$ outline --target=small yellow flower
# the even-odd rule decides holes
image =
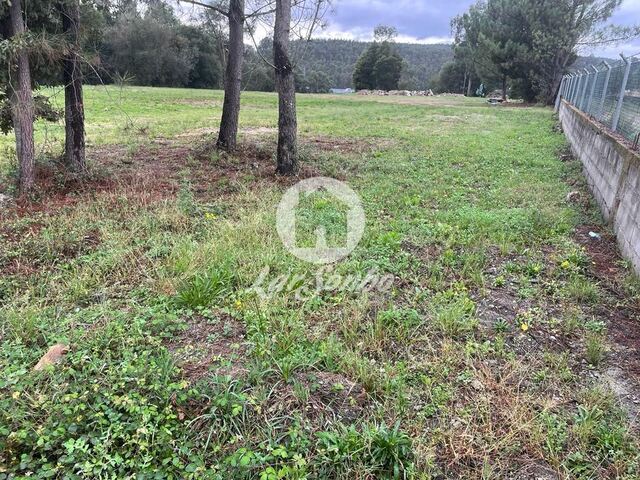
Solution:
[[[15,401],[16,400],[20,397],[21,393],[20,391],[14,391],[12,395],[12,397]]]
[[[569,261],[566,260],[561,263],[561,268],[565,269],[569,269],[571,265]]]
[[[236,299],[235,304],[236,309],[241,309],[243,306],[243,304],[241,300],[237,300]]]
[[[529,324],[525,322],[521,323],[520,327],[523,332],[527,332],[529,329]]]
[[[205,213],[205,218],[209,220],[213,220],[217,217],[214,213],[208,212]]]

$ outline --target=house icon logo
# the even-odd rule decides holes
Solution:
[[[305,261],[316,264],[327,264],[334,263],[347,256],[353,251],[360,241],[364,232],[365,222],[365,216],[359,196],[346,184],[335,179],[326,177],[315,177],[301,181],[286,191],[278,207],[276,217],[278,234],[287,250],[295,256]],[[315,247],[299,247],[297,243],[296,226],[297,213],[302,195],[307,195],[322,191],[327,192],[335,202],[346,208],[346,243],[338,246],[328,246],[326,237],[327,231],[322,225],[318,225],[315,230]]]

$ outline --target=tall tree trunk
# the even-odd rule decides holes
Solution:
[[[63,30],[67,36],[70,46],[69,51],[63,60],[63,78],[65,86],[65,130],[66,134],[65,153],[65,163],[68,169],[77,173],[86,171],[85,150],[85,138],[82,75],[80,63],[79,39],[80,6],[78,0],[67,0],[62,2],[61,7]]]
[[[276,88],[279,95],[279,123],[277,157],[277,173],[284,175],[290,175],[296,173],[298,167],[297,160],[297,123],[295,89],[295,85],[293,67],[289,57],[289,43],[291,16],[291,0],[276,0],[276,7],[274,35],[274,58],[276,78]]]
[[[560,86],[562,79],[562,74],[556,74],[554,71],[554,77],[553,77],[551,85],[547,87],[547,94],[544,100],[546,105],[552,105],[554,104],[559,91]]]
[[[502,100],[506,102],[507,100],[507,77],[505,74],[502,79]]]
[[[550,105],[554,104],[559,91],[563,76],[567,70],[567,65],[571,56],[568,54],[559,53],[554,65],[554,69],[552,75],[551,84],[547,88],[545,99],[546,104]]]
[[[470,74],[468,80],[467,93],[467,97],[471,97],[472,95],[472,77]]]
[[[239,119],[244,41],[244,0],[230,0],[229,11],[229,48],[225,76],[225,90],[222,116],[217,144],[219,148],[230,151],[236,148]]]
[[[34,138],[34,107],[31,86],[31,77],[28,53],[25,49],[21,49],[17,52],[10,87],[10,96],[13,125],[16,139],[16,150],[19,168],[18,186],[21,194],[26,193],[34,186],[34,161],[35,157]],[[21,0],[12,0],[9,11],[12,36],[18,36],[24,34],[25,28],[22,12]]]

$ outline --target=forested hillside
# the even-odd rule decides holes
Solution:
[[[85,83],[127,83],[136,85],[203,88],[222,88],[224,60],[222,56],[227,48],[228,38],[224,27],[216,17],[204,13],[195,24],[185,24],[164,3],[155,3],[144,10],[137,9],[128,4],[117,10],[95,11],[88,9],[84,13],[85,29],[84,48],[92,65],[85,65]],[[313,39],[309,42],[299,41],[292,43],[293,57],[296,67],[296,90],[307,93],[326,92],[331,88],[353,87],[353,72],[358,59],[371,43],[348,40],[328,39]],[[399,88],[413,90],[430,89],[461,92],[465,72],[453,72],[459,75],[450,82],[438,82],[438,74],[446,63],[453,61],[453,48],[445,44],[430,45],[395,43],[395,49],[404,61]],[[242,83],[245,90],[256,91],[274,91],[273,68],[263,60],[272,58],[272,38],[263,38],[256,50],[254,45],[246,44]],[[589,57],[585,63],[581,58],[577,65],[581,67],[600,62],[599,58]]]
[[[154,4],[143,11],[133,8],[97,13],[87,16],[86,27],[91,33],[86,40],[85,50],[92,52],[91,58],[96,59],[95,65],[87,68],[87,81],[95,83],[125,82],[138,85],[203,88],[221,88],[224,62],[222,55],[226,48],[228,40],[225,30],[217,18],[205,14],[193,25],[184,24],[165,3]],[[315,39],[308,42],[302,41],[292,42],[293,58],[296,63],[296,88],[302,92],[326,92],[330,88],[351,87],[355,63],[370,43],[345,40]],[[395,46],[405,63],[399,88],[412,89],[431,88],[430,80],[453,55],[450,45],[425,45],[400,43]],[[247,90],[274,91],[273,68],[263,60],[272,58],[272,38],[263,38],[257,48],[253,45],[245,45],[243,88]]]
[[[301,53],[298,65],[302,75],[312,72],[322,72],[327,75],[332,87],[343,88],[352,86],[352,77],[355,64],[358,58],[370,43],[347,40],[318,39],[310,42],[305,49],[299,48]],[[401,82],[401,88],[414,89],[421,89],[428,88],[431,78],[438,73],[443,64],[453,58],[451,46],[442,44],[434,45],[428,45],[399,43],[395,46],[406,63]]]
[[[590,56],[578,57],[574,64],[571,66],[571,70],[575,70],[582,69],[589,67],[593,65],[598,65],[605,61],[612,63],[616,62],[616,59],[614,59],[603,57],[597,57],[592,55]]]

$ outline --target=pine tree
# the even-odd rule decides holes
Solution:
[[[365,50],[356,63],[353,75],[353,82],[356,90],[368,89],[370,90],[376,88],[376,83],[374,71],[376,62],[378,58],[379,45],[377,43],[373,43]]]

